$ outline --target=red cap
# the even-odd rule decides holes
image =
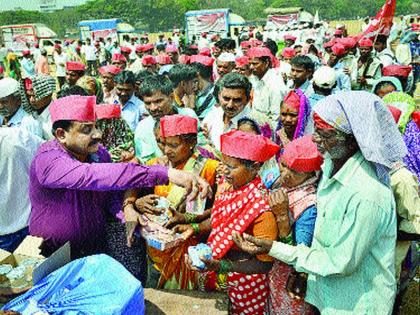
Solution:
[[[143,56],[142,61],[142,65],[146,66],[147,65],[153,65],[157,64],[156,58],[154,56],[150,55],[145,55],[147,56]]]
[[[118,104],[100,104],[95,106],[96,115],[96,119],[105,119],[120,118],[121,116],[121,106]]]
[[[337,29],[334,31],[334,35],[336,36],[340,36],[343,35],[343,31],[339,29]]]
[[[31,55],[31,54],[30,50],[24,50],[23,52],[22,50],[22,55],[25,56]]]
[[[206,47],[203,48],[199,50],[199,55],[201,55],[211,57],[211,52],[210,48]]]
[[[333,45],[332,48],[333,53],[337,56],[342,56],[346,54],[346,50],[344,46],[341,44],[337,43]]]
[[[284,40],[287,41],[285,40],[290,40],[294,42],[296,41],[297,37],[294,36],[289,34],[285,34],[287,35],[284,35]]]
[[[198,46],[196,45],[191,45],[187,48],[191,49],[198,50]]]
[[[283,101],[283,106],[288,106],[293,108],[297,110],[299,110],[300,106],[300,99],[298,95],[295,91],[291,90],[285,97]]]
[[[316,112],[314,112],[313,117],[315,127],[316,127],[320,129],[335,130],[335,128],[322,119]]]
[[[3,74],[4,73],[4,69],[1,65],[0,67],[0,74]]]
[[[387,105],[388,110],[390,111],[393,117],[395,122],[398,123],[399,120],[402,113],[402,111],[395,107],[390,105]]]
[[[201,36],[204,38],[208,37],[207,36],[207,34],[208,33],[205,32],[201,33]]]
[[[54,47],[54,49],[61,49],[62,48],[61,45],[57,44],[55,44]]]
[[[273,58],[273,56],[271,52],[268,48],[264,47],[253,47],[248,51],[247,55],[249,58],[253,58],[268,57]]]
[[[250,41],[242,41],[240,44],[241,47],[250,47],[251,45]]]
[[[109,65],[105,66],[101,66],[103,67],[99,68],[99,72],[102,76],[105,73],[110,73],[114,75],[116,75],[121,72],[121,68],[118,67],[113,65]]]
[[[372,40],[371,40],[368,38],[364,38],[362,39],[361,39],[359,43],[359,47],[373,47],[373,43]]]
[[[52,123],[62,120],[80,121],[84,121],[93,122],[96,120],[95,110],[96,102],[96,96],[85,96],[74,95],[61,98],[54,101],[49,108],[51,116]]]
[[[100,46],[100,42],[99,41],[95,41],[95,45],[94,43],[95,46]]]
[[[268,160],[272,157],[279,151],[280,147],[269,139],[261,135],[257,135],[237,130],[233,130],[229,132],[221,135],[221,152],[226,155],[236,158],[249,160],[259,162],[264,162]]]
[[[24,81],[25,90],[29,90],[32,89],[33,85],[31,84],[33,83],[31,79],[29,78],[25,78]]]
[[[416,123],[417,126],[420,130],[420,111],[417,111],[413,112],[411,116],[412,120]]]
[[[242,57],[237,57],[235,60],[236,66],[238,67],[242,67],[248,65],[249,65],[249,58],[246,56],[240,56]]]
[[[126,57],[123,55],[119,53],[115,53],[112,57],[112,61],[121,61],[126,63],[127,61]]]
[[[181,115],[175,115],[169,115],[165,116],[160,119],[160,125],[162,137],[170,137],[185,134],[197,134],[198,130],[198,120],[189,116]]]
[[[35,48],[39,48],[39,44],[37,43],[35,43],[34,46]]]
[[[288,58],[293,58],[296,54],[295,50],[294,49],[290,47],[287,47],[283,49],[281,55],[283,56],[281,57]]]
[[[154,45],[151,43],[147,43],[149,44],[140,45],[136,47],[136,51],[139,52],[146,52],[150,50],[153,50],[154,49]]]
[[[412,69],[412,67],[411,66],[395,65],[395,64],[383,68],[382,71],[382,75],[385,76],[391,76],[408,77]]]
[[[415,32],[419,31],[420,29],[420,24],[418,23],[412,23],[411,26],[411,30]]]
[[[129,54],[133,51],[132,50],[131,48],[126,46],[122,46],[120,49],[122,53],[126,53]]]
[[[190,64],[190,56],[186,55],[180,55],[179,58],[179,63],[184,64]]]
[[[138,45],[135,47],[135,51],[138,52],[142,52],[143,51],[142,48],[143,50],[142,46],[144,45]]]
[[[352,48],[356,46],[357,42],[357,40],[351,37],[344,37],[346,38],[341,38],[339,41],[340,44],[344,46],[347,50]]]
[[[324,49],[325,48],[329,48],[334,46],[335,42],[335,40],[331,40],[323,44]]]
[[[208,57],[209,56],[199,55],[194,55],[190,57],[190,63],[198,63],[202,64],[207,67],[211,67],[212,66],[214,62],[214,58]]]
[[[161,54],[161,55],[156,56],[156,60],[158,64],[163,65],[167,65],[172,63],[172,60],[170,56],[165,54]]]
[[[284,151],[281,157],[282,159],[289,168],[297,172],[306,173],[320,170],[323,162],[323,158],[317,148],[316,144],[312,140],[312,135],[306,135],[290,142],[284,147]]]
[[[86,68],[84,64],[80,62],[74,62],[68,61],[70,62],[66,62],[66,70],[73,71],[85,71]]]
[[[252,39],[248,42],[250,42],[251,47],[259,47],[263,45],[263,42],[259,40],[255,39]]]
[[[178,53],[178,48],[174,45],[167,45],[165,49],[166,53]]]

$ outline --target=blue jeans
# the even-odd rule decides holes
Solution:
[[[5,235],[0,235],[0,248],[7,251],[12,252],[19,246],[24,239],[29,233],[29,228],[27,227],[14,233],[13,233]]]

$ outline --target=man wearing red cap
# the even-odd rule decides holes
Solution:
[[[99,69],[99,72],[101,76],[103,88],[104,97],[103,98],[104,103],[109,104],[114,104],[118,101],[118,97],[115,86],[115,82],[114,80],[115,76],[121,72],[121,70],[119,67],[112,65],[107,65],[109,66],[104,66]]]
[[[156,74],[157,72],[157,63],[156,58],[152,55],[144,55],[142,59],[142,63],[143,69],[153,74]]]
[[[167,184],[169,180],[175,184],[194,190],[194,196],[200,187],[204,189],[203,197],[209,193],[209,185],[191,174],[159,166],[147,167],[131,163],[112,163],[108,152],[99,143],[102,135],[95,126],[95,97],[69,96],[56,101],[50,106],[51,117],[55,139],[45,143],[41,146],[32,162],[30,169],[30,196],[32,207],[30,222],[30,234],[44,238],[41,248],[43,255],[49,256],[67,241],[71,243],[72,259],[102,252],[105,223],[105,212],[110,211],[114,216],[126,205],[122,205],[121,194],[115,192],[134,188],[153,187],[158,184]]]
[[[242,57],[237,57],[235,60],[235,64],[236,66],[233,72],[239,73],[240,74],[249,78],[252,74],[249,63],[249,58],[246,56],[240,56]]]
[[[341,61],[347,53],[347,52],[344,46],[338,43],[332,47],[332,52],[328,61],[328,66],[332,67],[336,71],[337,81],[337,85],[334,91],[351,91],[351,83],[350,76],[345,73],[344,65]]]
[[[84,64],[80,62],[72,62],[70,61],[66,63],[66,83],[62,88],[63,90],[70,87],[74,86],[80,78],[84,76],[86,68]]]
[[[111,61],[112,65],[119,67],[121,70],[125,70],[127,66],[127,60],[123,54],[119,53],[114,53]]]
[[[252,109],[266,115],[267,121],[274,127],[277,123],[280,112],[280,105],[283,98],[286,93],[286,86],[281,74],[273,69],[274,65],[274,57],[269,49],[265,47],[257,47],[249,49],[248,53],[250,67],[252,74],[250,80],[253,86],[253,93]]]
[[[288,34],[286,34],[285,36],[284,34],[284,38],[286,47],[292,47],[295,43],[297,38],[295,36]]]
[[[358,60],[357,79],[356,81],[352,81],[352,90],[364,90],[371,91],[373,84],[376,80],[380,79],[382,66],[380,60],[372,53],[373,49],[373,42],[367,38],[362,38],[359,43],[359,48],[360,56]]]

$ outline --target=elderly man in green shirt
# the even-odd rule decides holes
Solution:
[[[305,300],[318,308],[322,314],[391,314],[396,291],[395,268],[395,248],[397,233],[397,223],[394,197],[389,185],[389,171],[395,161],[400,161],[407,151],[392,117],[379,98],[369,93],[360,91],[340,92],[323,99],[314,107],[314,117],[315,127],[314,140],[324,157],[323,174],[317,190],[317,205],[318,211],[313,242],[310,248],[303,245],[293,246],[278,242],[272,242],[256,239],[248,235],[243,238],[236,234],[232,235],[238,246],[254,254],[267,252],[273,257],[294,266],[298,272],[305,272],[309,275]]]

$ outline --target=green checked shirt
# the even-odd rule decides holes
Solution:
[[[332,178],[333,162],[326,157],[323,167],[323,176],[318,187],[317,198],[318,215],[316,220],[314,237],[311,248],[302,245],[292,246],[276,242],[270,251],[269,255],[294,266],[297,271],[309,273],[306,301],[316,306],[323,315],[355,314],[384,315],[391,314],[396,290],[395,271],[394,267],[397,224],[394,199],[390,189],[379,181],[372,163],[367,162],[359,150]]]

